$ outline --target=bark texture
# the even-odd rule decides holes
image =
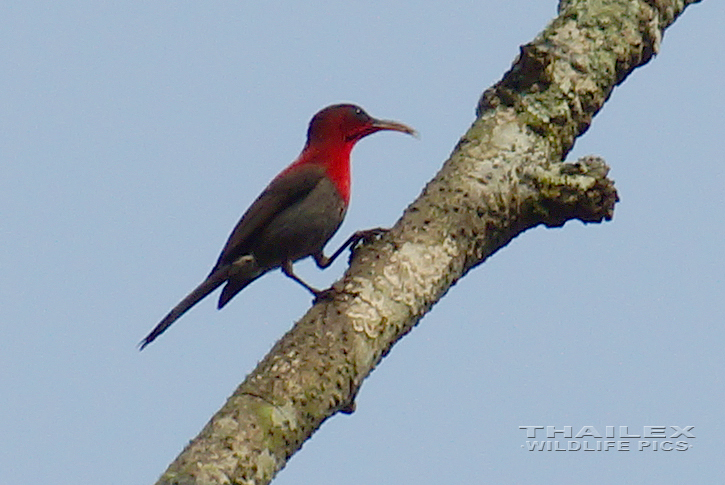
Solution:
[[[526,229],[542,224],[555,228],[574,218],[589,223],[611,219],[617,195],[603,160],[590,156],[573,163],[562,162],[576,138],[587,129],[615,86],[658,51],[663,32],[693,0],[561,0],[558,15],[534,41],[521,47],[520,54],[502,80],[481,95],[476,119],[439,172],[388,233],[358,247],[343,278],[335,284],[330,298],[317,303],[277,344],[159,479],[158,484],[267,484],[321,424],[338,411],[351,412],[362,381],[391,349],[461,277]]]

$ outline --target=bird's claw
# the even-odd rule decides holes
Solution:
[[[358,231],[355,233],[357,241],[356,243],[363,242],[370,242],[376,238],[386,233],[391,229],[388,228],[378,227],[365,230]]]
[[[331,300],[336,292],[335,288],[331,286],[331,287],[324,290],[318,290],[314,293],[314,297],[313,304],[316,304],[322,301],[327,300]]]
[[[365,230],[358,231],[354,233],[353,241],[350,246],[351,257],[359,246],[363,244],[367,244],[372,242],[389,231],[390,229],[386,228],[378,227]]]

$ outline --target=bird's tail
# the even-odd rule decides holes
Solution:
[[[160,335],[180,317],[193,306],[225,282],[229,276],[229,267],[222,267],[211,274],[169,312],[157,326],[144,338],[140,344],[140,350],[142,350]]]

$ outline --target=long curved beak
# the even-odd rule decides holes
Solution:
[[[416,130],[404,124],[395,121],[387,120],[374,119],[371,127],[376,131],[386,130],[402,132],[418,138],[418,134]]]

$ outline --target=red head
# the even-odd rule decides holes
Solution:
[[[358,141],[364,137],[381,130],[393,130],[415,135],[415,130],[403,124],[391,121],[374,119],[360,107],[350,104],[339,104],[326,107],[317,113],[312,119],[309,126],[307,136],[307,146],[318,144],[322,145],[330,143],[351,148]]]
[[[360,107],[350,104],[339,104],[326,107],[314,115],[309,125],[307,136],[307,142],[300,156],[288,169],[302,165],[313,164],[324,166],[326,171],[337,187],[346,204],[349,200],[350,186],[350,153],[356,142],[366,136],[382,130],[390,130],[415,135],[415,130],[401,123],[392,121],[375,119],[369,115]]]

